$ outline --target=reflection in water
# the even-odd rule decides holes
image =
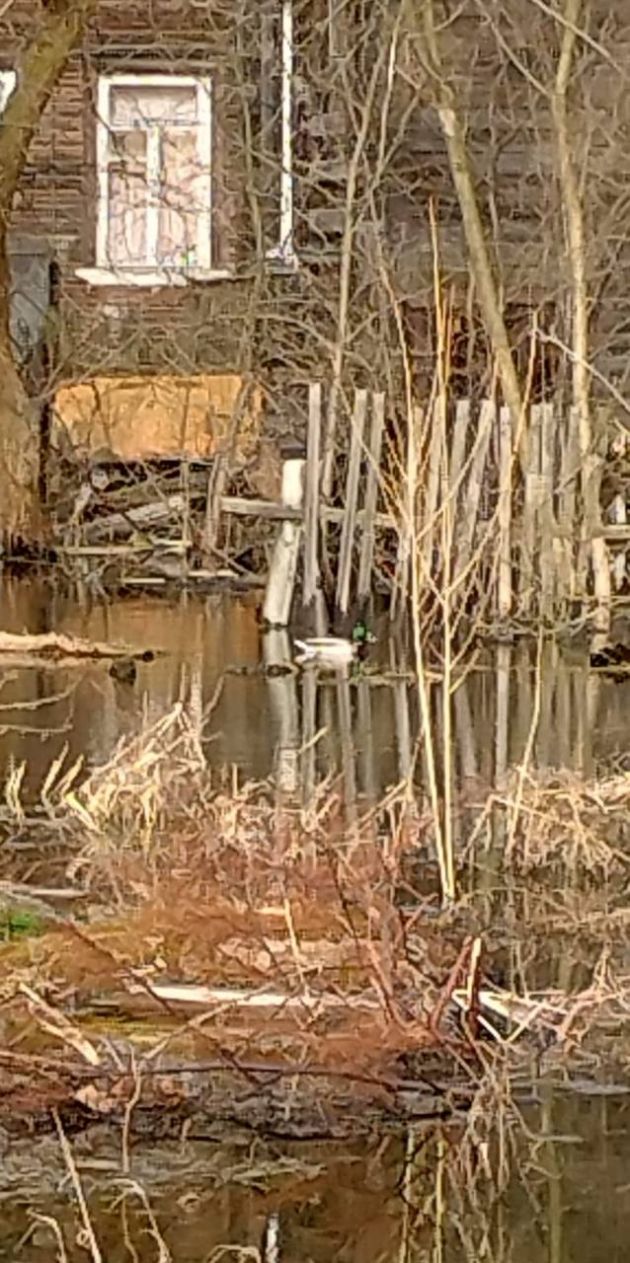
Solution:
[[[396,658],[388,640],[375,648],[384,673],[377,678],[319,674],[316,669],[277,675],[272,668],[291,660],[291,641],[285,631],[262,634],[253,601],[217,595],[200,598],[185,596],[174,604],[146,595],[80,606],[43,583],[6,582],[2,590],[2,626],[9,630],[38,630],[44,626],[68,633],[165,651],[153,663],[139,663],[137,683],[130,685],[113,681],[104,663],[70,663],[51,669],[4,669],[0,676],[0,769],[26,759],[31,793],[40,785],[52,759],[67,745],[70,759],[82,755],[89,764],[105,761],[120,735],[136,732],[145,720],[156,719],[179,698],[186,697],[199,723],[223,676],[223,688],[213,716],[208,756],[214,766],[236,765],[247,776],[259,779],[275,774],[286,793],[302,792],[307,803],[315,781],[337,773],[350,813],[358,798],[369,803],[410,773],[424,781],[424,743],[419,740],[418,706],[413,683],[390,672]],[[616,683],[588,673],[585,656],[563,654],[554,643],[544,644],[538,662],[536,646],[521,643],[513,648],[503,644],[479,661],[452,695],[451,757],[456,787],[472,781],[479,790],[501,785],[508,769],[528,754],[534,767],[568,767],[589,776],[598,762],[623,752],[627,746],[629,682]],[[440,682],[430,686],[438,764],[443,763],[444,701]],[[261,659],[271,671],[257,671]]]
[[[194,1129],[179,1140],[155,1145],[139,1141],[132,1147],[130,1178],[122,1178],[119,1135],[112,1130],[75,1137],[72,1148],[102,1258],[109,1261],[192,1263],[229,1257],[279,1263],[458,1263],[462,1260],[517,1263],[626,1263],[630,1233],[630,1199],[627,1194],[630,1153],[630,1102],[626,1099],[570,1099],[546,1100],[525,1110],[506,1112],[507,1144],[483,1149],[479,1129],[464,1122],[451,1129],[410,1131],[405,1135],[375,1135],[374,1140],[352,1144],[264,1142],[253,1136],[206,1143],[194,1138]],[[86,1258],[78,1240],[74,1204],[55,1137],[9,1145],[0,1177],[3,1212],[0,1224],[0,1257],[28,1263],[56,1257]],[[509,1168],[501,1166],[501,1157],[509,1155]],[[56,1252],[61,1239],[67,1253]]]

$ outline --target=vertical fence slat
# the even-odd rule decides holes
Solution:
[[[444,421],[444,401],[440,398],[434,405],[430,414],[430,427],[428,465],[422,529],[423,535],[421,550],[427,575],[431,574],[436,521],[439,505]]]
[[[301,522],[293,520],[283,522],[276,541],[268,578],[263,609],[263,621],[273,627],[286,627],[289,621],[303,527]],[[291,508],[301,508],[303,499],[303,472],[305,463],[303,459],[292,459],[284,461],[282,484],[282,503]]]
[[[484,400],[481,405],[477,434],[472,452],[464,502],[464,509],[454,572],[454,577],[463,575],[470,563],[473,552],[477,519],[481,497],[482,485],[491,434],[496,412],[495,403],[491,400]]]
[[[457,400],[455,411],[455,416],[449,466],[450,488],[455,497],[456,502],[459,494],[457,487],[464,466],[467,437],[470,428],[471,408],[469,399]],[[453,507],[453,512],[455,512],[455,501]]]
[[[508,620],[511,611],[512,597],[511,543],[512,511],[512,415],[509,407],[503,406],[499,412],[499,501],[498,506],[499,552],[497,605],[499,620]]]
[[[521,540],[519,593],[522,613],[527,614],[532,612],[534,595],[534,565],[537,537],[540,469],[540,413],[535,405],[531,410],[529,428],[527,439],[527,448]]]
[[[624,527],[627,523],[626,493],[625,485],[623,491],[615,495],[611,507],[610,516],[612,523]],[[615,590],[619,591],[624,585],[626,570],[626,552],[623,544],[614,558],[612,568]],[[627,435],[621,435],[613,442],[613,449],[617,455],[625,458],[628,444]]]
[[[550,621],[553,617],[555,601],[555,577],[554,542],[556,535],[556,523],[553,504],[554,445],[554,409],[551,403],[540,404],[540,483],[539,506],[540,556],[540,610],[543,618]]]
[[[349,605],[353,546],[355,532],[363,442],[367,405],[367,390],[356,390],[352,421],[350,451],[345,493],[346,499],[339,553],[336,599],[336,604],[340,613],[347,614]]]
[[[580,465],[578,437],[578,414],[576,408],[571,408],[563,419],[560,428],[561,440],[560,463],[560,480],[558,498],[558,521],[561,546],[559,582],[561,589],[561,598],[564,604],[575,598],[577,589],[577,579],[575,562],[576,536],[577,477]]]
[[[373,395],[372,414],[368,452],[368,465],[364,507],[364,518],[361,545],[357,594],[359,601],[367,599],[370,595],[372,583],[372,569],[374,549],[374,528],[377,505],[381,454],[385,414],[385,397],[383,393]]]
[[[315,600],[318,588],[319,572],[318,544],[319,528],[320,449],[322,414],[322,392],[320,383],[311,383],[309,387],[307,453],[305,485],[304,520],[304,577],[303,604],[308,607]]]
[[[403,478],[403,491],[400,505],[404,505],[400,517],[394,586],[390,608],[390,617],[391,621],[404,612],[408,594],[413,533],[416,527],[415,520],[419,454],[421,449],[423,429],[423,414],[419,406],[414,406],[411,412],[407,442],[406,465]]]

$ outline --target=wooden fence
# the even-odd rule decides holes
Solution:
[[[341,471],[333,488],[332,502],[324,500],[321,489],[326,413],[323,387],[315,383],[309,387],[307,453],[284,463],[283,500],[286,512],[271,565],[264,612],[268,624],[287,625],[300,556],[303,560],[302,605],[311,608],[322,588],[322,572],[338,616],[368,601],[373,588],[376,539],[386,542],[376,551],[395,554],[394,572],[380,577],[392,586],[392,616],[406,608],[409,595],[458,611],[482,603],[487,621],[505,625],[513,619],[553,621],[564,618],[575,607],[599,606],[600,626],[609,616],[610,592],[625,587],[630,539],[624,492],[617,493],[606,523],[600,514],[586,532],[581,492],[581,463],[575,418],[547,403],[533,405],[521,434],[516,432],[509,410],[486,398],[477,405],[465,399],[447,405],[440,399],[429,408],[414,407],[410,420],[388,416],[385,395],[357,389],[345,428],[337,426],[338,445],[332,467]],[[590,455],[589,476],[600,484],[606,458]],[[330,523],[341,525],[334,563],[329,546]],[[627,442],[618,433],[615,444]]]
[[[439,611],[454,618],[472,610],[486,625],[561,621],[576,609],[596,611],[602,630],[608,625],[612,597],[626,588],[629,539],[626,488],[618,489],[605,515],[597,506],[607,452],[618,455],[628,445],[625,430],[599,415],[598,451],[589,452],[582,468],[576,415],[544,402],[531,407],[525,425],[515,426],[509,411],[488,398],[479,402],[438,398],[403,415],[382,393],[359,389],[342,398],[319,383],[309,384],[305,440],[283,461],[281,502],[229,495],[230,450],[212,459],[209,472],[184,460],[180,470],[146,482],[147,491],[126,486],[107,494],[108,510],[84,520],[85,505],[94,492],[92,485],[81,485],[71,519],[60,526],[59,551],[77,565],[109,564],[116,558],[152,557],[155,549],[178,577],[190,581],[211,579],[225,554],[220,542],[225,522],[236,516],[278,524],[266,587],[263,616],[270,626],[287,626],[301,577],[300,600],[320,632],[343,623],[369,602],[377,587],[389,589],[392,619],[408,609],[410,597],[426,616]],[[201,522],[203,568],[195,568],[191,510]],[[148,583],[145,563],[136,582]],[[336,409],[335,427],[329,425],[332,406]],[[587,515],[585,499],[596,506]]]

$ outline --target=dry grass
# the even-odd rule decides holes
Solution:
[[[523,875],[549,868],[566,868],[575,873],[600,879],[614,872],[625,872],[630,864],[630,773],[626,772],[591,781],[584,780],[569,772],[548,774],[532,773],[525,774],[519,769],[513,773],[502,794],[492,793],[481,807],[467,846],[468,852],[474,851],[480,840],[488,842],[499,818],[504,846],[502,859],[505,869]]]
[[[100,1113],[127,1108],[149,1066],[152,1101],[179,1101],[192,1064],[256,1075],[265,1067],[283,1080],[314,1083],[330,1100],[332,1079],[347,1092],[392,1098],[404,1079],[420,1075],[435,1058],[468,1089],[500,1059],[522,1064],[535,1050],[551,1069],[571,1063],[589,1069],[610,1049],[612,1031],[625,1030],[630,1006],[630,981],[624,969],[626,845],[630,776],[587,785],[565,776],[546,781],[520,778],[480,806],[468,848],[477,863],[486,843],[504,843],[495,882],[500,895],[488,922],[484,892],[471,891],[458,907],[436,916],[418,890],[418,811],[403,829],[397,798],[346,829],[336,796],[328,790],[306,817],[299,805],[279,800],[269,785],[228,785],[207,767],[200,734],[180,705],[136,738],[121,744],[109,763],[80,782],[80,768],[52,767],[39,805],[39,834],[47,821],[67,883],[83,895],[80,918],[57,912],[43,935],[5,944],[2,955],[5,1040],[0,1059],[16,1102],[16,1049],[30,1060],[23,1084],[25,1109],[32,1098],[33,1057],[44,1057],[48,1068],[44,1094],[48,1106],[71,1098]],[[456,1028],[451,1001],[456,991],[477,1008],[498,963],[508,981],[482,1029],[492,1042],[477,1043],[473,1028]],[[28,833],[29,815],[20,800],[20,770],[6,784],[6,813],[16,830]],[[156,1074],[175,1058],[179,1068],[175,1088]],[[70,1071],[49,1070],[63,1054],[70,1054]],[[173,991],[173,985],[196,987],[196,993]],[[107,1086],[92,1082],[102,1072]],[[505,1021],[494,1021],[502,1005]]]
[[[22,1053],[48,1056],[64,1047],[80,1065],[80,1101],[91,1108],[119,1108],[121,1098],[111,1091],[86,1094],[85,1072],[112,1071],[108,1039],[114,1029],[124,1031],[125,1051],[118,1075],[129,1086],[128,1057],[132,1055],[141,1075],[170,1057],[211,1059],[214,1068],[267,1066],[294,1079],[332,1077],[358,1092],[389,1096],[409,1073],[402,1061],[443,1047],[448,1040],[443,1023],[449,992],[465,975],[467,951],[460,932],[428,933],[417,908],[410,913],[396,906],[395,896],[406,840],[380,846],[378,818],[373,815],[363,837],[343,829],[335,796],[329,794],[305,827],[300,808],[276,801],[268,786],[222,787],[206,764],[199,735],[180,706],[137,738],[120,746],[109,763],[79,784],[79,770],[51,769],[42,804],[66,861],[64,881],[82,889],[87,916],[77,921],[61,915],[42,936],[8,944],[2,951],[6,1024]],[[25,813],[19,799],[19,774],[12,776],[6,800],[24,828]],[[179,982],[212,991],[172,995],[159,989]],[[475,1055],[462,1044],[456,1056],[474,1063]],[[154,1099],[160,1085],[151,1079]]]

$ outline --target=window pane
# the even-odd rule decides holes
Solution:
[[[134,131],[110,135],[108,247],[108,257],[112,265],[142,264],[147,262],[147,218],[148,192],[146,161],[147,136],[144,132]]]
[[[113,87],[111,91],[111,111],[110,122],[113,127],[140,127],[158,124],[179,124],[184,125],[197,122],[197,89],[193,87],[155,87],[139,86]]]
[[[200,162],[197,132],[191,131],[166,131],[162,132],[158,251],[160,262],[174,266],[193,266],[198,263],[200,216],[208,210],[208,167]]]

